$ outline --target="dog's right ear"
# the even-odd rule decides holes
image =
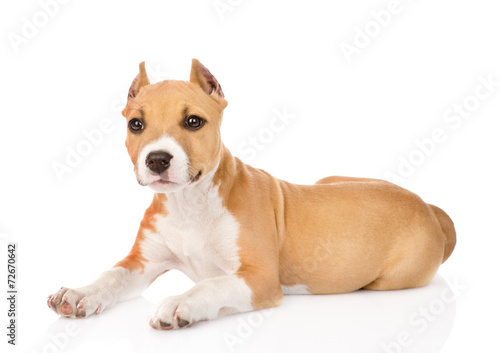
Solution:
[[[139,74],[136,76],[131,85],[128,94],[128,99],[135,98],[139,92],[141,88],[145,86],[150,84],[145,68],[145,62],[141,62],[139,65]]]
[[[127,102],[136,97],[139,92],[141,88],[150,84],[145,68],[145,62],[141,62],[139,65],[139,73],[135,78],[132,83],[129,89],[128,95],[128,99]],[[125,118],[126,117],[128,112],[128,103],[127,106],[122,110],[122,114]]]

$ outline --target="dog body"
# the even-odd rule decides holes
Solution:
[[[129,129],[126,144],[139,184],[149,186],[156,192],[151,205],[146,212],[130,254],[88,286],[76,289],[63,288],[48,298],[48,305],[59,314],[69,317],[86,317],[120,301],[139,295],[158,276],[171,269],[181,270],[197,284],[183,295],[167,298],[155,306],[151,315],[150,325],[160,330],[190,326],[196,321],[212,319],[224,315],[280,305],[284,294],[321,294],[349,292],[360,289],[385,290],[419,287],[427,284],[434,276],[440,264],[449,257],[455,245],[455,231],[451,219],[439,208],[427,204],[414,194],[393,184],[381,180],[343,177],[328,177],[312,185],[295,185],[275,178],[263,171],[246,165],[228,151],[221,142],[220,131],[223,110],[227,104],[219,84],[207,69],[197,61],[193,60],[190,81],[165,81],[150,86],[143,64],[129,91],[129,100],[123,114],[127,119]]]

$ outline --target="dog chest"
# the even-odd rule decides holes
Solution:
[[[157,219],[156,224],[157,233],[148,237],[156,244],[151,247],[157,253],[155,257],[160,257],[171,267],[182,271],[195,282],[206,278],[235,273],[240,265],[238,253],[237,241],[239,230],[239,224],[231,213],[223,206],[216,190],[211,190],[209,194],[205,193],[201,195],[185,195],[185,197],[172,197],[166,203],[167,215]]]

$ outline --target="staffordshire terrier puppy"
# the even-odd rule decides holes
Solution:
[[[227,103],[220,85],[213,75],[197,60],[193,58],[189,82],[171,80],[150,84],[143,61],[129,90],[128,101],[123,113],[128,127],[126,146],[133,164],[138,183],[155,191],[152,203],[146,211],[131,251],[126,257],[88,286],[74,289],[62,288],[47,299],[48,306],[58,314],[72,318],[82,318],[97,314],[118,302],[138,296],[159,276],[171,269],[179,269],[197,284],[181,295],[165,298],[153,308],[149,324],[156,329],[168,330],[191,326],[197,321],[214,319],[220,316],[281,305],[283,294],[330,294],[351,292],[359,289],[376,290],[392,290],[424,286],[430,282],[440,266],[452,253],[457,239],[453,222],[440,208],[426,203],[416,195],[389,182],[372,179],[341,177],[327,177],[312,185],[296,185],[275,178],[265,171],[251,167],[232,155],[222,142],[220,131],[224,109]]]

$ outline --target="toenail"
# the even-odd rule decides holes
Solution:
[[[189,325],[189,322],[185,320],[181,319],[178,319],[178,324],[180,328],[184,327]]]
[[[171,327],[172,325],[169,323],[165,323],[167,322],[160,321],[160,326],[163,328]]]

